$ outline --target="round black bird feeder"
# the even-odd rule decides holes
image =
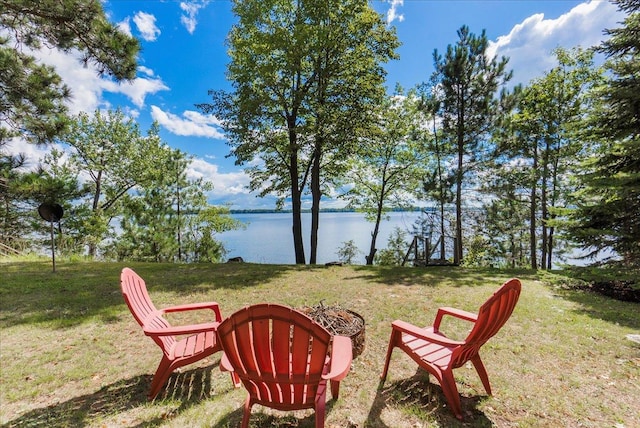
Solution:
[[[51,242],[51,246],[53,269],[54,274],[56,270],[55,265],[55,245],[53,224],[54,222],[59,223],[64,213],[62,206],[56,203],[42,203],[38,208],[38,212],[42,218],[50,223]]]

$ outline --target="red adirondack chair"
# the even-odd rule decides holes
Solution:
[[[455,416],[462,421],[460,398],[452,371],[464,365],[467,361],[471,361],[479,376],[488,395],[492,395],[487,373],[479,354],[479,348],[500,330],[510,316],[518,300],[521,289],[520,281],[514,278],[504,283],[480,308],[477,314],[447,307],[439,308],[432,327],[420,328],[403,321],[397,320],[392,323],[392,330],[381,381],[386,379],[391,355],[394,348],[398,347],[406,353],[421,367],[434,375],[442,387],[445,397]],[[440,325],[445,314],[472,322],[474,326],[464,341],[452,340],[440,331]]]
[[[152,381],[148,396],[150,400],[155,398],[173,371],[178,368],[198,361],[221,350],[216,334],[216,330],[222,318],[218,303],[210,302],[179,305],[165,308],[158,310],[152,302],[148,294],[145,281],[130,268],[123,268],[121,275],[121,287],[124,298],[131,312],[136,320],[143,329],[145,335],[149,336],[161,348],[163,355]],[[162,315],[166,313],[190,311],[203,309],[212,310],[215,321],[205,323],[182,326],[172,326]],[[175,336],[187,336],[180,339]],[[238,381],[234,378],[234,383]]]
[[[333,399],[337,399],[339,394],[339,383],[348,373],[352,359],[351,338],[330,335],[328,331],[304,314],[286,306],[264,303],[247,307],[236,312],[222,322],[217,330],[224,353],[221,362],[221,370],[237,373],[248,393],[241,427],[248,427],[252,405],[257,404],[280,410],[315,409],[315,427],[324,427],[326,392],[326,382],[330,381]]]

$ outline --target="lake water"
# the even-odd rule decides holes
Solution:
[[[295,264],[292,229],[292,213],[247,213],[245,214],[233,214],[232,217],[246,224],[247,228],[222,233],[217,236],[228,251],[227,257],[242,257],[246,262],[270,264]],[[352,240],[362,253],[354,260],[354,264],[365,264],[365,254],[368,254],[374,224],[366,221],[363,213],[347,212],[320,212],[317,263],[322,264],[340,259],[336,253],[347,241]],[[378,250],[387,247],[387,241],[396,226],[404,230],[411,230],[415,220],[419,217],[420,212],[394,212],[389,214],[391,220],[381,222],[380,229],[376,243]],[[305,258],[308,263],[310,253],[310,237],[311,213],[302,213]]]
[[[245,214],[233,214],[232,217],[244,223],[246,228],[222,233],[217,236],[228,251],[227,257],[242,257],[245,262],[268,264],[295,264],[292,231],[292,213],[247,213]],[[365,254],[368,254],[372,232],[374,224],[366,221],[363,213],[347,212],[321,212],[320,216],[317,263],[321,264],[339,260],[338,251],[347,241],[352,240],[361,252],[353,262],[355,264],[365,264]],[[420,212],[391,212],[389,220],[382,220],[376,244],[379,250],[387,247],[388,239],[396,226],[405,231],[412,230],[416,219],[420,218]],[[311,213],[302,213],[305,258],[308,263],[310,253],[310,233]],[[579,260],[580,251],[576,250],[564,263],[571,265],[582,265],[591,263],[591,260]],[[409,244],[412,237],[408,232],[407,239]],[[554,268],[560,267],[556,261]]]

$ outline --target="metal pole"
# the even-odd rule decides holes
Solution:
[[[52,255],[53,269],[53,273],[57,272],[56,271],[55,260],[55,248],[54,235],[53,220],[52,218],[50,222],[51,230],[51,249]]]

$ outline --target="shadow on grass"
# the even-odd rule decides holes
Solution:
[[[308,428],[315,427],[315,412],[311,412],[309,415],[299,418],[288,412],[283,411],[276,414],[269,414],[259,411],[252,411],[249,423],[250,427],[255,428]],[[234,428],[240,426],[243,414],[243,408],[241,407],[227,415],[212,427],[216,428]],[[333,400],[326,402],[326,419],[333,404]],[[258,408],[258,405],[253,408]]]
[[[461,396],[461,404],[464,417],[464,421],[457,420],[450,410],[440,386],[430,382],[428,373],[418,368],[416,372],[411,378],[390,382],[380,383],[373,403],[367,418],[366,426],[378,428],[395,428],[395,425],[385,423],[381,416],[384,408],[393,408],[400,412],[410,414],[427,423],[437,422],[436,426],[449,427],[492,427],[493,423],[488,419],[484,413],[477,409],[477,405],[487,397],[482,395],[470,397]]]
[[[584,290],[560,290],[556,293],[565,299],[579,304],[579,308],[573,310],[574,312],[587,315],[590,317],[632,328],[636,330],[640,330],[640,318],[637,311],[640,310],[640,304],[633,302],[624,302],[592,291]]]
[[[58,263],[55,274],[47,262],[17,262],[2,264],[3,278],[0,284],[0,325],[7,326],[48,322],[53,322],[56,326],[65,327],[76,325],[97,316],[107,323],[117,320],[125,305],[120,290],[120,272],[125,265],[131,267],[144,278],[151,294],[159,290],[185,296],[200,292],[214,297],[216,289],[242,289],[258,285],[297,268],[292,265],[215,264],[119,263],[83,262],[79,263]]]
[[[629,269],[625,270],[617,269],[595,269],[590,267],[580,268],[574,268],[553,272],[553,276],[545,278],[548,285],[553,288],[556,295],[564,299],[578,304],[577,308],[573,309],[574,313],[585,314],[592,318],[601,320],[635,329],[640,329],[640,318],[638,314],[640,303],[631,301],[624,301],[602,293],[592,287],[593,281],[609,281],[613,279],[628,280],[636,283],[640,282],[638,272]]]
[[[270,428],[274,427],[285,428],[306,428],[315,427],[315,411],[312,409],[307,409],[295,411],[283,411],[273,410],[268,413],[261,410],[266,408],[259,405],[253,405],[249,421],[249,425],[253,428]],[[244,408],[244,401],[243,399],[238,409],[228,414],[212,427],[217,428],[226,428],[239,426],[243,416]],[[331,397],[331,393],[327,391],[327,400],[325,406],[325,422],[335,404],[336,400]],[[246,394],[246,389],[241,388]],[[349,428],[349,426],[344,427]]]
[[[353,269],[362,275],[354,278],[389,285],[404,286],[421,285],[438,286],[446,284],[456,287],[491,284],[499,285],[510,278],[517,277],[523,280],[532,280],[537,278],[536,272],[532,270],[516,269],[472,268],[462,268],[453,266],[436,266],[400,268],[396,266],[380,266],[375,269],[363,266],[353,266]]]
[[[201,404],[212,395],[211,386],[211,372],[215,367],[210,366],[177,373],[173,373],[164,388],[153,403],[180,403],[166,412],[147,420],[128,423],[126,412],[148,405],[147,393],[151,382],[152,375],[143,375],[120,381],[103,387],[98,391],[45,407],[34,409],[3,425],[2,428],[35,427],[67,427],[86,426],[111,417],[118,417],[117,425],[140,427],[155,426],[166,420],[176,416],[193,406]],[[237,424],[242,418],[241,414],[228,418]],[[229,380],[229,391],[234,388]]]

